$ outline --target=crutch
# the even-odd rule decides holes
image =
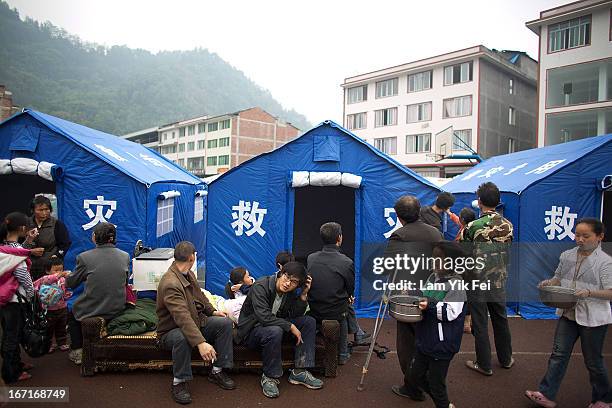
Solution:
[[[388,306],[389,295],[391,291],[389,288],[389,281],[394,282],[397,274],[397,268],[396,268],[391,279],[391,274],[388,275],[387,284],[383,293],[379,307],[376,319],[371,342],[365,362],[362,368],[362,373],[359,385],[357,387],[357,391],[363,391],[365,387],[364,386],[365,375],[367,374],[370,361],[376,342],[379,333],[385,316],[387,312]]]

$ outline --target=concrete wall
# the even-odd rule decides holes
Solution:
[[[512,137],[515,141],[515,151],[525,150],[536,147],[536,131],[537,117],[536,113],[537,101],[537,91],[536,86],[509,72],[498,68],[481,58],[480,65],[480,100],[478,150],[479,154],[485,158],[508,153],[508,139]],[[516,113],[515,126],[509,124],[509,106],[515,107]],[[513,78],[513,94],[509,92],[509,80]]]

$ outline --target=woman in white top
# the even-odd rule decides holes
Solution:
[[[612,315],[610,304],[612,297],[612,258],[601,249],[601,242],[604,236],[604,224],[595,218],[586,218],[578,221],[575,234],[576,247],[561,254],[560,261],[553,278],[541,282],[540,286],[552,285],[576,289],[576,295],[579,299],[575,307],[571,309],[557,309],[557,313],[560,317],[557,326],[553,346],[546,373],[539,386],[539,391],[526,391],[525,395],[539,406],[551,408],[556,407],[555,399],[566,370],[575,343],[580,337],[583,358],[590,375],[592,394],[590,408],[609,408],[612,401],[612,390],[602,356],[602,352],[608,324],[612,323]]]

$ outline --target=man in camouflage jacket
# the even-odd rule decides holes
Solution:
[[[477,260],[479,257],[484,268],[472,270],[467,277],[468,281],[477,280],[483,283],[490,283],[488,289],[474,289],[470,287],[467,293],[469,307],[472,318],[472,330],[475,340],[476,361],[466,360],[467,367],[488,376],[493,374],[491,362],[491,351],[488,333],[488,315],[490,315],[495,339],[497,358],[502,367],[508,369],[512,367],[514,362],[512,355],[511,336],[508,324],[506,309],[506,287],[508,255],[513,236],[513,225],[495,210],[500,202],[500,191],[494,183],[489,182],[480,185],[476,193],[481,214],[479,218],[469,223],[462,232],[460,241],[465,242],[469,245],[469,250]]]

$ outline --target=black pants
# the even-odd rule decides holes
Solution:
[[[446,383],[446,378],[451,360],[447,360],[435,359],[417,351],[411,369],[412,382],[429,394],[435,404],[436,408],[448,408],[449,404]]]
[[[261,350],[263,363],[263,373],[270,378],[279,378],[283,375],[282,364],[282,341],[285,334],[282,328],[278,326],[255,326],[248,335],[244,342],[249,349]],[[295,368],[312,368],[315,364],[315,346],[316,322],[314,318],[310,316],[302,316],[291,319],[286,319],[296,326],[301,333],[303,343],[295,346],[294,360]],[[296,341],[292,335],[292,341]]]
[[[81,322],[77,321],[71,310],[68,314],[68,325],[70,336],[70,346],[71,350],[75,350],[83,348],[83,339]]]
[[[21,345],[24,323],[24,316],[22,307],[18,303],[10,302],[0,309],[0,323],[2,326],[2,344],[1,348],[2,362],[1,374],[5,383],[15,383],[23,370],[23,364],[21,360]]]
[[[233,364],[233,352],[232,323],[229,318],[217,317],[207,317],[204,327],[199,328],[208,343],[212,345],[215,350],[217,358],[213,364],[214,367],[225,368],[231,368]],[[193,348],[184,336],[180,328],[175,328],[162,336],[160,340],[161,349],[172,350],[173,366],[173,374],[175,378],[188,381],[193,379],[191,364],[192,352]]]
[[[493,289],[487,293],[475,291],[467,291],[468,300],[472,318],[472,330],[475,340],[475,344],[476,360],[480,367],[486,370],[492,369],[491,358],[491,350],[488,332],[488,320],[490,315],[490,317],[493,328],[497,357],[500,364],[505,365],[510,363],[512,356],[511,335],[507,318],[505,295],[505,289]]]
[[[396,341],[397,353],[401,369],[404,376],[404,387],[411,393],[418,393],[418,388],[414,383],[410,375],[411,367],[416,351],[415,323],[406,323],[397,321],[397,336]]]
[[[67,329],[66,331],[67,319],[68,313],[67,308],[56,310],[47,310],[48,332],[51,339],[55,336],[55,341],[58,346],[65,345],[67,338]]]

